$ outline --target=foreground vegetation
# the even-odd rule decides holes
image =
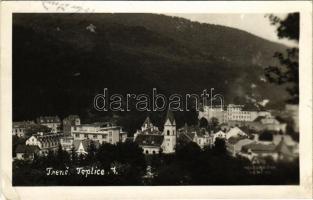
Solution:
[[[77,156],[75,152],[68,153],[59,148],[56,153],[49,152],[47,156],[35,157],[34,161],[13,161],[13,185],[17,186],[38,185],[58,185],[62,186],[87,185],[252,185],[299,184],[299,164],[298,160],[291,163],[276,163],[268,159],[262,164],[251,164],[248,160],[235,158],[228,155],[223,141],[218,141],[213,149],[207,148],[202,150],[194,143],[182,144],[178,146],[176,153],[171,155],[159,154],[146,156],[142,153],[142,149],[135,144],[130,142],[117,144],[118,145],[103,144],[97,149],[93,144],[89,147],[87,156]],[[108,173],[104,175],[90,175],[87,177],[75,173],[76,168],[81,167],[87,169],[95,168],[100,169],[104,169]],[[65,176],[47,176],[47,168],[62,169],[69,169],[69,175]],[[118,172],[113,174],[112,168]],[[149,169],[147,174],[147,165]]]

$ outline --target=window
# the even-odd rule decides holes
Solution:
[[[109,134],[110,138],[112,135],[112,131],[110,131]]]
[[[167,135],[170,135],[170,131],[168,129],[167,131]]]
[[[102,139],[106,139],[107,135],[102,135]]]
[[[77,133],[76,132],[75,137],[79,137],[79,134]]]
[[[88,134],[84,134],[84,137],[87,138],[88,138]]]
[[[93,138],[96,139],[97,137],[96,133],[95,135],[94,133]]]
[[[144,151],[146,152],[146,154],[150,153],[147,151],[149,150]]]
[[[152,153],[155,154],[156,152],[155,153],[154,149]]]

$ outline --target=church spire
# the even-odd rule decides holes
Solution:
[[[169,109],[168,109],[165,122],[167,122],[169,119],[169,121],[172,125],[176,124],[175,121],[174,115],[172,111]]]

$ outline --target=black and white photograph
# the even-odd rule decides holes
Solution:
[[[11,17],[12,37],[11,59],[12,101],[12,119],[10,135],[12,180],[12,187],[50,186],[140,186],[299,186],[302,181],[300,170],[303,164],[301,159],[302,134],[312,134],[312,130],[302,130],[299,109],[302,100],[300,78],[300,42],[303,38],[300,11],[288,12],[237,13],[161,12],[96,12],[86,5],[76,12],[77,6],[54,1],[40,2],[44,12],[13,12]]]

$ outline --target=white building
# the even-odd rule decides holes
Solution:
[[[32,125],[36,124],[33,122],[35,121],[22,121],[20,122],[13,122],[12,133],[12,134],[17,136],[20,137],[24,137],[26,132],[26,129]]]
[[[266,111],[264,111],[258,107],[252,104],[242,105],[229,104],[229,105],[225,107],[215,106],[217,107],[205,106],[203,107],[203,111],[199,111],[198,115],[198,119],[204,118],[208,120],[208,122],[213,118],[214,118],[218,119],[219,123],[226,123],[230,121],[249,122],[254,121],[257,117],[262,116],[271,116],[270,112]]]
[[[234,157],[238,155],[241,151],[242,147],[248,144],[255,142],[256,141],[247,138],[239,137],[232,137],[227,140],[226,147],[229,153]]]
[[[179,129],[178,134],[178,139],[183,142],[195,142],[201,148],[207,147],[205,146],[211,147],[214,145],[213,140],[213,133],[211,134],[203,128],[199,128],[198,126],[187,126],[187,124],[185,124],[185,126]]]
[[[71,134],[71,127],[74,126],[79,126],[81,123],[80,117],[77,115],[69,115],[69,116],[63,119],[63,133],[68,136],[72,135]]]
[[[77,126],[72,126],[71,129],[71,134],[74,140],[80,140],[89,139],[94,141],[98,141],[101,145],[101,143],[106,143],[115,144],[120,141],[120,137],[121,138],[120,134],[123,133],[120,127],[108,122],[105,123],[104,123],[82,124]]]
[[[57,116],[40,116],[40,117],[36,119],[37,124],[43,125],[46,126],[51,129],[51,132],[56,133],[60,132],[61,128],[61,121],[59,117]]]
[[[240,137],[247,136],[247,134],[241,130],[241,129],[237,127],[234,127],[230,129],[226,134],[226,139],[228,139],[232,137]]]
[[[59,134],[51,133],[47,134],[41,133],[37,133],[39,134],[33,135],[27,139],[25,143],[26,145],[37,146],[39,147],[41,153],[48,153],[49,149],[53,151],[57,149],[59,144],[60,144],[60,138],[63,137],[63,134]]]

